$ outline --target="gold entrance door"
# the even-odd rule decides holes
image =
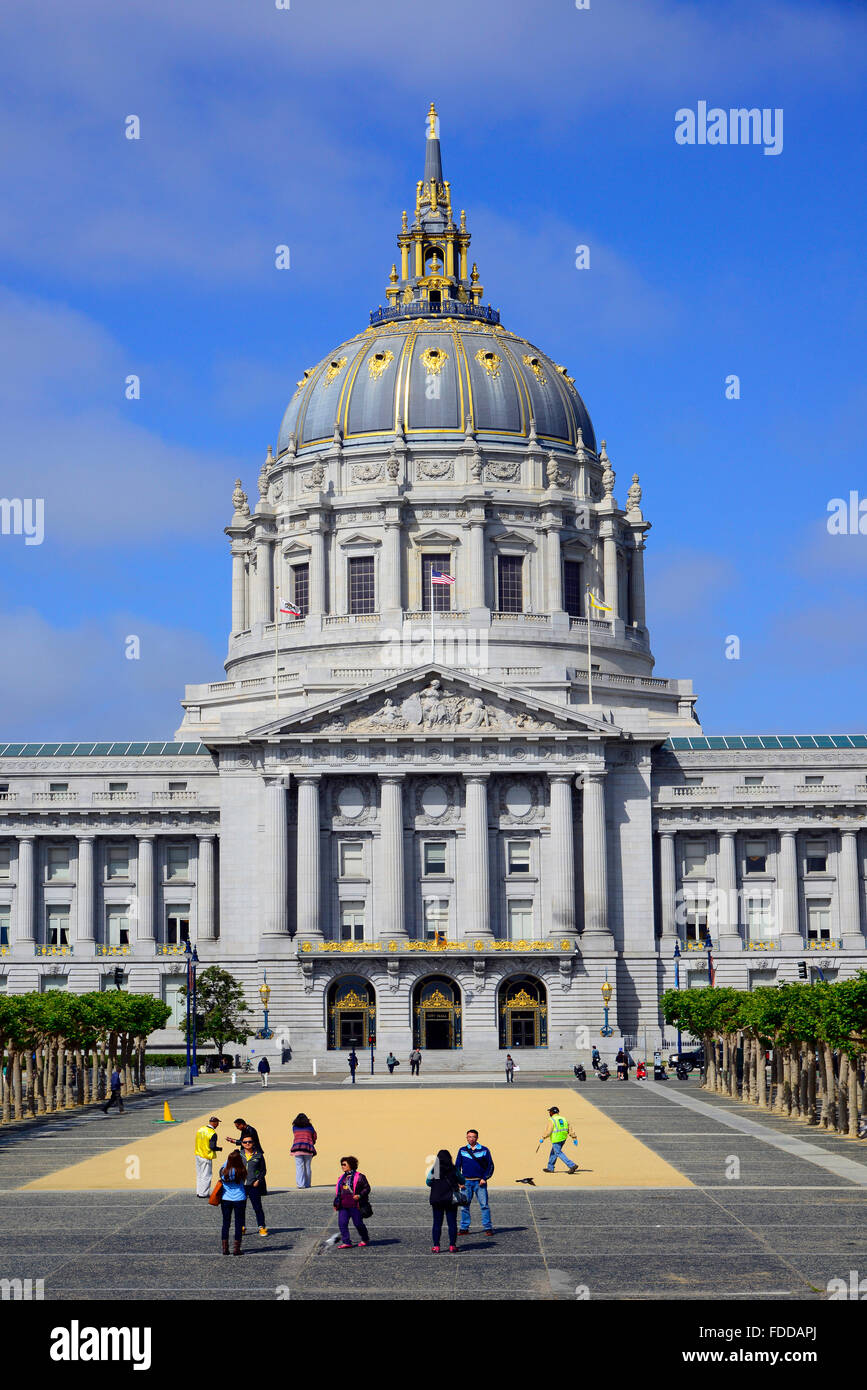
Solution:
[[[422,1048],[430,1050],[448,1050],[454,1048],[454,1018],[452,1010],[423,1010],[421,1020]]]
[[[506,1049],[547,1047],[547,1006],[543,987],[533,980],[505,982],[500,991],[500,1047]]]

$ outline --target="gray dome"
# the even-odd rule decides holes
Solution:
[[[430,436],[459,443],[469,427],[481,439],[514,442],[529,438],[532,419],[540,442],[574,447],[580,427],[586,447],[596,452],[595,434],[585,406],[566,370],[526,340],[498,326],[488,327],[468,319],[430,316],[370,328],[342,344],[304,375],[285,413],[278,438],[278,455],[288,448],[293,435],[297,451],[331,442],[338,424],[346,447],[388,439],[401,427],[408,438]]]

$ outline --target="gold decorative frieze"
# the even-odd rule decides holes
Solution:
[[[490,377],[494,379],[498,377],[501,364],[501,358],[497,353],[479,348],[475,354],[476,359],[485,370]]]
[[[421,353],[420,360],[429,375],[439,375],[448,358],[448,354],[443,348],[429,348]]]
[[[378,380],[386,369],[395,356],[391,350],[386,350],[374,353],[368,357],[367,361],[369,376],[371,380]]]
[[[840,949],[840,943],[836,940],[829,939],[827,940],[812,940],[807,943],[810,950],[836,950]]]
[[[769,951],[778,949],[778,942],[771,940],[766,941],[752,941],[748,943],[747,949],[755,951]]]

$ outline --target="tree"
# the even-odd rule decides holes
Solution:
[[[234,1042],[245,1044],[256,1030],[242,1017],[248,1008],[243,988],[231,973],[217,966],[211,966],[200,972],[197,978],[197,991],[196,1028],[197,1038],[203,1041],[213,1041],[221,1057],[225,1042]],[[180,991],[186,998],[186,985]]]

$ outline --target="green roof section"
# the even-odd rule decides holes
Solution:
[[[96,743],[91,742],[69,743],[11,743],[0,746],[0,757],[87,757],[92,756],[109,757],[212,756],[205,745],[199,742],[173,742],[110,742]]]
[[[824,735],[759,735],[670,737],[662,747],[671,751],[725,751],[799,749],[867,749],[867,734],[847,735]]]

